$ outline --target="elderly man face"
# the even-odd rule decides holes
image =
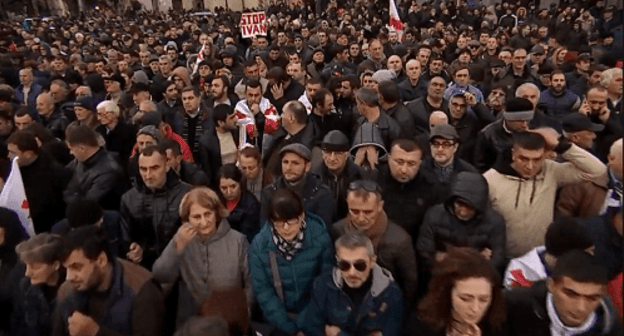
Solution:
[[[406,68],[406,72],[407,76],[409,79],[414,81],[419,79],[421,74],[421,66],[419,61],[417,60],[411,60],[407,62]]]
[[[24,70],[20,70],[19,75],[20,83],[25,86],[30,86],[30,85],[33,81],[33,75],[31,70],[27,69],[22,69]]]
[[[54,101],[52,97],[48,94],[40,94],[37,98],[36,103],[36,107],[39,114],[45,117],[47,117],[53,113],[54,109]]]
[[[517,96],[519,98],[523,98],[529,100],[533,105],[534,110],[535,108],[539,102],[540,97],[540,93],[538,89],[534,87],[528,87],[528,86],[521,89]]]
[[[383,57],[383,47],[380,41],[377,40],[372,42],[369,47],[369,51],[371,56],[374,60],[381,60]]]
[[[618,96],[621,97],[623,92],[623,74],[621,70],[615,73],[612,77],[611,81],[608,83],[607,87],[607,91],[608,91],[610,95]]]
[[[396,55],[392,55],[388,60],[387,62],[387,66],[389,70],[393,70],[397,75],[401,73],[402,71],[403,66],[402,65],[402,61],[400,57]]]

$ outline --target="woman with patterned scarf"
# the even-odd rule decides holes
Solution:
[[[272,198],[267,222],[253,241],[249,254],[253,290],[257,301],[263,312],[265,323],[274,335],[300,335],[306,320],[306,314],[309,306],[313,280],[323,272],[330,272],[334,263],[331,239],[321,218],[313,214],[304,212],[301,199],[296,193],[287,189],[277,189]]]

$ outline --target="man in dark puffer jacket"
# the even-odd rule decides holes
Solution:
[[[471,247],[477,249],[488,259],[495,268],[502,270],[504,266],[505,256],[505,224],[502,216],[489,207],[487,182],[482,175],[469,172],[460,172],[451,188],[451,193],[446,202],[433,207],[426,213],[417,242],[418,256],[430,266],[440,254],[444,254],[447,248],[452,246]]]

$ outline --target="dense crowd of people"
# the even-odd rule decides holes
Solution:
[[[470,1],[400,2],[398,11],[404,26],[402,32],[388,27],[388,2],[331,0],[308,6],[302,3],[272,3],[266,7],[268,35],[243,39],[238,24],[242,14],[220,9],[213,14],[125,12],[104,8],[72,17],[0,22],[0,182],[7,182],[14,159],[21,175],[35,234],[30,237],[15,211],[0,206],[0,335],[24,336],[207,335],[313,336],[472,335],[620,335],[622,331],[622,143],[624,116],[622,109],[622,11],[599,0],[562,1],[547,8],[528,0],[483,6]]]

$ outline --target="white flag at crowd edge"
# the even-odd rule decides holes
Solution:
[[[29,204],[26,196],[23,182],[20,170],[16,159],[12,159],[11,171],[0,194],[0,206],[7,208],[16,212],[25,231],[31,237],[35,235],[34,225],[30,216]]]
[[[193,68],[193,71],[191,75],[192,77],[197,72],[199,65],[204,59],[204,55],[203,54],[206,44],[204,43],[197,56],[197,59],[195,64]]]
[[[394,0],[390,0],[389,3],[389,12],[390,14],[389,19],[389,23],[390,27],[394,28],[400,36],[402,36],[403,26],[403,25],[400,18],[398,14],[397,8]]]

